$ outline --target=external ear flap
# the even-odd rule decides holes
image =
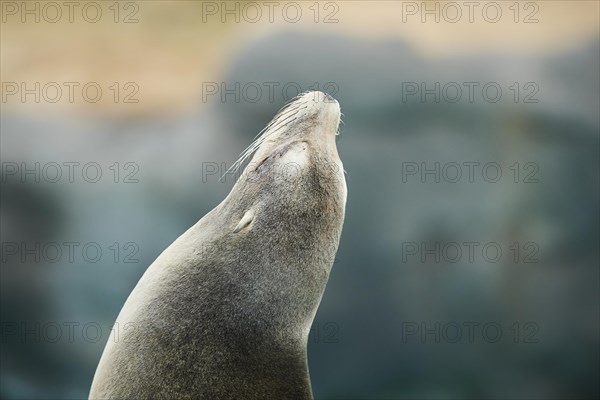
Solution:
[[[240,231],[246,227],[253,221],[254,217],[254,211],[250,208],[244,215],[235,228],[233,232],[234,233],[236,233]]]

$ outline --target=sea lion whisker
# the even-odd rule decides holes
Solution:
[[[254,141],[241,153],[235,163],[221,176],[220,181],[228,174],[232,172],[237,173],[239,169],[246,159],[250,157],[264,142],[267,138],[276,132],[281,128],[295,120],[296,118],[289,120],[302,110],[307,108],[307,104],[297,108],[298,104],[290,103],[281,109],[269,124],[256,136]],[[296,107],[291,107],[291,105],[295,105]]]

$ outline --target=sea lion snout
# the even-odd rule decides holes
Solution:
[[[300,99],[307,99],[307,98],[311,99],[316,103],[338,103],[337,100],[327,93],[320,91],[309,91],[301,95]]]
[[[313,91],[305,93],[296,101],[306,103],[309,109],[308,112],[313,111],[320,117],[328,128],[334,127],[334,132],[336,132],[340,121],[341,111],[338,101],[329,94],[319,91]]]

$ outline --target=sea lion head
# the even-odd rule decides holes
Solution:
[[[279,158],[281,151],[298,150],[298,149],[286,149],[290,144],[306,142],[312,147],[314,151],[321,152],[320,149],[331,151],[335,159],[339,160],[335,143],[335,138],[337,134],[340,121],[341,112],[339,104],[332,96],[319,91],[312,91],[299,96],[282,108],[264,130],[255,143],[259,145],[258,149],[246,171],[250,172],[253,168],[258,167],[267,159],[276,154]],[[289,157],[288,163],[294,164],[293,157]],[[299,157],[297,161],[301,162],[303,158]],[[326,159],[324,161],[334,161]]]
[[[307,206],[316,201],[323,201],[326,196],[325,202],[332,202],[343,211],[346,200],[346,187],[343,166],[338,153],[336,143],[341,114],[340,104],[328,94],[318,91],[311,91],[298,96],[280,110],[268,125],[259,134],[253,143],[241,154],[240,158],[232,168],[237,170],[244,160],[254,154],[251,160],[244,170],[232,192],[239,191],[256,193],[251,197],[262,198],[260,192],[267,191],[274,197],[282,201],[286,199],[289,205],[304,201]]]
[[[238,168],[243,160],[254,154],[219,211],[220,215],[226,216],[227,227],[223,240],[242,260],[239,265],[250,269],[258,281],[252,283],[269,296],[269,300],[261,303],[274,321],[278,320],[283,325],[302,327],[297,333],[305,338],[323,293],[337,250],[342,229],[347,192],[343,166],[336,147],[336,137],[341,115],[339,103],[329,95],[316,91],[302,94],[282,108],[242,155],[234,167]],[[262,287],[262,279],[269,284]]]
[[[272,120],[257,136],[252,144],[248,146],[230,170],[239,170],[242,163],[253,154],[251,161],[244,171],[244,175],[250,175],[259,168],[266,161],[274,155],[280,157],[289,150],[288,146],[296,142],[308,142],[319,149],[327,150],[334,159],[329,160],[341,165],[335,144],[335,138],[338,133],[341,112],[339,103],[328,94],[318,91],[310,91],[296,97],[280,110]],[[288,160],[288,168],[294,168],[293,160]],[[296,161],[302,161],[307,159],[301,157]]]

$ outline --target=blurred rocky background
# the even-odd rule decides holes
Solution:
[[[344,115],[337,147],[345,166],[349,194],[343,235],[330,280],[309,339],[309,364],[316,399],[537,398],[597,398],[599,394],[599,135],[600,49],[597,2],[498,2],[502,17],[496,21],[489,2],[481,2],[470,23],[465,3],[456,3],[464,15],[457,21],[448,2],[341,2],[297,3],[303,17],[275,12],[271,24],[263,3],[261,19],[243,2],[227,2],[240,18],[223,13],[220,2],[98,2],[103,17],[92,24],[93,10],[83,1],[70,22],[66,8],[56,24],[54,10],[45,2],[29,2],[23,19],[22,3],[2,1],[1,225],[2,242],[0,396],[7,399],[86,398],[97,363],[112,328],[121,306],[145,269],[169,244],[226,196],[236,177],[219,178],[281,106],[301,90],[326,90],[339,100]],[[103,91],[99,101],[90,101],[97,86]],[[73,102],[68,99],[68,82],[74,82]],[[62,96],[54,102],[56,85],[62,87]],[[438,11],[439,21],[420,7]]]

